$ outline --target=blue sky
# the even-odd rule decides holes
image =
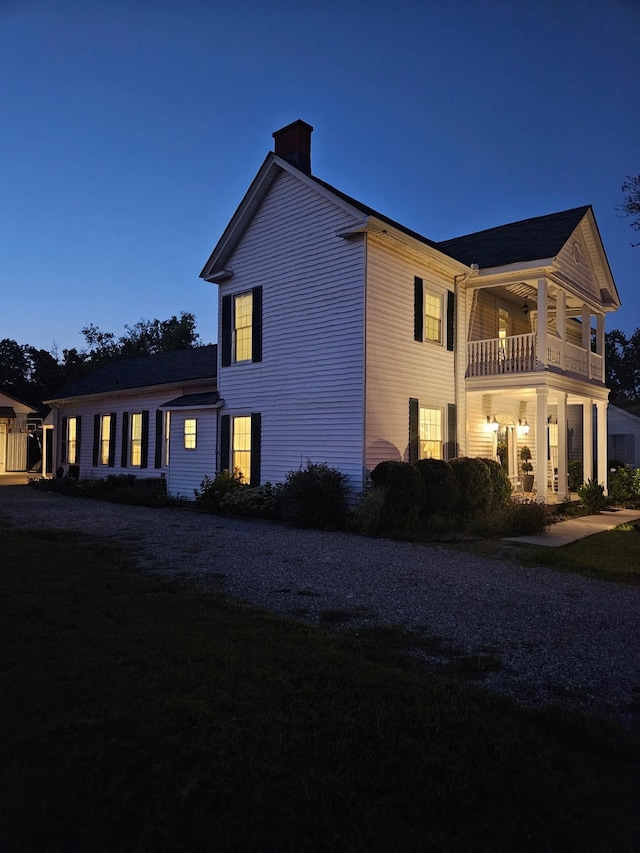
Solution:
[[[273,142],[271,133],[299,117],[313,125],[312,164],[315,175],[435,241],[588,203],[592,204],[624,307],[607,325],[631,332],[640,325],[640,249],[629,246],[639,235],[616,212],[625,176],[640,173],[640,4],[635,0],[543,0],[519,3],[496,0],[395,1],[366,0],[196,2],[192,0],[0,1],[0,336],[49,350],[83,346],[80,329],[91,323],[117,334],[141,319],[165,319],[184,310],[195,313],[203,342],[217,341],[216,288],[200,280],[198,274]]]

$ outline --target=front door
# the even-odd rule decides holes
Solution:
[[[5,473],[6,469],[6,458],[7,436],[7,428],[6,424],[0,424],[0,473]]]

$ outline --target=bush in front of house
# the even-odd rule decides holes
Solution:
[[[615,468],[615,463],[610,463],[610,469],[608,475],[608,491],[610,501],[616,504],[625,505],[638,505],[640,502],[640,469],[627,468],[626,466],[619,464]]]
[[[583,464],[582,460],[571,460],[568,464],[568,487],[571,492],[577,492],[583,481]]]
[[[458,503],[459,495],[458,481],[449,463],[443,460],[431,459],[417,460],[414,465],[420,475],[423,485],[422,512],[425,517],[429,518],[438,513],[448,514],[454,512]]]
[[[491,475],[487,466],[479,459],[464,457],[459,457],[451,460],[450,464],[458,482],[459,490],[458,513],[466,522],[483,516],[492,504],[492,498]]]
[[[281,505],[284,488],[282,484],[272,484],[268,482],[260,486],[252,487],[243,485],[239,488],[225,493],[220,500],[219,507],[221,512],[230,515],[252,518],[273,519],[279,519],[281,515]]]
[[[479,458],[479,461],[483,463],[487,468],[489,472],[491,485],[491,501],[490,508],[495,508],[505,506],[508,502],[511,496],[512,488],[508,475],[500,463],[492,459]]]
[[[348,516],[350,489],[348,477],[338,469],[323,463],[315,463],[308,459],[306,467],[288,473],[283,488],[281,500],[281,518],[293,526],[326,529],[340,529],[344,527]]]
[[[514,498],[497,508],[490,510],[484,518],[471,524],[471,531],[479,535],[500,537],[536,535],[542,532],[553,523],[553,513],[547,505],[528,498]]]
[[[588,514],[598,514],[606,504],[607,500],[604,495],[604,487],[592,478],[578,488],[578,495]]]
[[[241,475],[238,471],[230,472],[225,469],[212,478],[207,475],[202,480],[199,488],[194,489],[195,503],[197,509],[207,512],[219,512],[221,502],[225,496],[238,490],[243,487]]]
[[[384,502],[381,520],[381,530],[397,535],[410,532],[416,525],[422,508],[424,489],[422,477],[416,467],[411,463],[389,460],[378,463],[371,473],[371,484],[384,494]]]

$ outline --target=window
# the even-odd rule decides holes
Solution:
[[[233,471],[240,471],[242,482],[248,483],[250,479],[251,465],[251,416],[233,417],[232,442],[232,463]]]
[[[164,454],[163,463],[165,467],[169,467],[170,453],[170,431],[171,413],[167,411],[164,418]]]
[[[111,426],[111,415],[102,415],[100,422],[100,456],[99,460],[101,465],[109,465],[110,461],[110,448]]]
[[[510,334],[510,328],[511,324],[510,313],[507,309],[499,308],[498,313],[498,338],[503,342]]]
[[[439,295],[428,290],[424,291],[424,324],[425,340],[440,343],[442,342],[442,297]]]
[[[132,413],[131,418],[130,455],[130,462],[132,467],[140,467],[142,459],[142,413]]]
[[[442,410],[438,408],[430,408],[420,407],[419,414],[419,459],[443,459],[442,423]]]
[[[184,449],[196,449],[197,443],[197,419],[185,419],[184,424]]]
[[[77,417],[69,417],[67,423],[67,460],[69,464],[76,464],[78,460],[77,455]]]
[[[239,362],[252,360],[252,340],[253,298],[252,293],[246,293],[234,297],[234,361]]]

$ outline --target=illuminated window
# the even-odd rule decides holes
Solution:
[[[510,334],[510,311],[499,307],[498,316],[498,336],[501,341],[505,340]]]
[[[131,417],[130,455],[130,462],[133,467],[140,467],[142,459],[142,413],[133,413]]]
[[[420,407],[419,414],[419,458],[424,459],[443,459],[442,425],[442,410],[438,408],[428,408]]]
[[[110,438],[111,424],[111,415],[102,415],[100,423],[100,464],[105,465],[109,465]]]
[[[67,424],[67,460],[69,464],[77,464],[77,417],[69,417]]]
[[[425,289],[424,296],[424,320],[425,340],[440,343],[442,342],[442,296]]]
[[[248,483],[250,479],[251,461],[251,416],[233,417],[232,458],[232,463],[233,471],[240,471],[242,482]]]
[[[168,468],[170,457],[170,431],[171,413],[167,411],[164,418],[164,466]]]
[[[253,298],[252,293],[246,293],[234,297],[234,358],[235,362],[250,361],[252,358],[252,333],[253,311]]]
[[[196,449],[197,443],[197,419],[185,419],[184,424],[184,449]]]

